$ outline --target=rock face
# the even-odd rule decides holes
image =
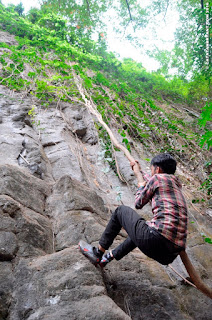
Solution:
[[[132,207],[134,202],[135,179],[130,170],[128,162],[121,153],[117,151],[117,159],[120,171],[128,184],[123,184],[102,157],[104,151],[97,134],[93,120],[85,108],[77,104],[61,104],[60,111],[53,105],[45,110],[40,108],[38,102],[29,98],[22,100],[20,95],[0,86],[0,145],[1,149],[0,158],[0,296],[0,320],[42,320],[46,319],[57,320],[61,319],[72,320],[151,319],[196,319],[211,320],[211,300],[195,289],[182,284],[179,277],[169,269],[148,258],[137,249],[118,262],[112,261],[104,271],[94,267],[79,253],[77,245],[79,240],[83,239],[95,245],[101,235],[113,209],[123,203]],[[198,222],[189,226],[188,253],[195,266],[208,285],[212,285],[212,277],[211,245],[203,242],[199,229],[203,230],[211,237],[212,232],[209,226],[211,217],[199,215],[194,209],[190,207],[190,218]],[[39,125],[32,124],[28,112],[34,104],[36,112],[36,121],[40,120]],[[172,264],[179,272],[187,276],[179,258]],[[146,206],[140,213],[146,218],[151,216],[150,207]],[[115,241],[114,247],[127,236],[122,231]],[[148,167],[147,163],[141,159],[142,167]],[[134,150],[134,157],[139,158]]]

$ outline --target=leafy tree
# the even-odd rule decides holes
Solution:
[[[18,16],[23,16],[24,10],[23,4],[21,1],[15,8],[14,10],[20,15]]]
[[[31,8],[28,13],[27,16],[27,17],[31,23],[32,22],[34,24],[38,22],[42,16],[43,15],[42,10],[41,10],[37,8]]]
[[[149,56],[153,57],[154,58],[159,62],[160,62],[161,67],[156,71],[159,73],[160,75],[160,73],[167,77],[169,77],[169,71],[171,67],[171,58],[172,60],[171,52],[167,50],[160,50],[157,48],[156,47],[153,54],[153,52],[149,52]]]
[[[55,14],[56,13],[49,13],[42,15],[38,21],[39,26],[44,27],[47,29],[54,31],[55,31],[55,35],[61,38],[65,39],[67,32],[66,20],[60,16]]]
[[[101,33],[106,31],[106,21],[108,24],[109,20],[114,27],[114,28],[118,33],[123,35],[123,33],[129,25],[131,26],[130,30],[134,30],[142,28],[145,26],[148,20],[147,17],[147,11],[142,8],[142,5],[139,4],[137,0],[120,0],[116,1],[110,0],[86,0],[78,1],[70,0],[72,1],[64,0],[47,0],[42,2],[42,7],[47,7],[52,9],[55,13],[59,13],[69,19],[70,25],[83,32],[84,35],[87,34],[89,35],[97,33]],[[131,32],[127,35],[132,39],[137,37],[135,35],[133,38],[133,33]]]
[[[17,6],[13,4],[9,4],[6,9],[7,11],[12,12],[17,12],[19,16],[23,16],[24,10],[24,8],[22,2],[20,2]],[[0,3],[1,5],[1,1]]]
[[[205,132],[201,138],[201,140],[200,145],[203,147],[205,144],[208,150],[209,149],[212,147],[212,130],[210,130],[209,124],[212,125],[212,102],[210,101],[206,103],[202,111],[199,121],[199,125],[204,128]]]
[[[195,70],[207,73],[211,72],[206,65],[206,5],[202,10],[201,5],[199,0],[182,0],[178,2],[178,9],[180,13],[180,22],[181,24],[176,33],[176,37],[175,54],[176,58],[179,58],[182,52],[177,52],[177,48],[182,49],[185,55],[183,60],[185,73],[188,73],[189,70]],[[208,6],[209,12],[209,23],[212,19],[211,0],[205,1],[210,5]],[[208,27],[210,28],[209,33],[210,52],[211,52],[212,46],[211,39],[212,41],[212,36],[211,23]],[[186,65],[185,62],[189,61],[190,63]]]
[[[210,79],[207,79],[207,76],[203,74],[199,73],[195,73],[191,80],[188,84],[188,96],[187,96],[189,105],[190,104],[192,104],[196,103],[199,107],[203,107],[205,105],[205,101],[210,98],[209,97],[210,87],[209,85]]]
[[[211,25],[212,17],[212,0],[203,1],[197,0],[178,0],[174,2],[163,0],[159,1],[154,1],[154,7],[157,12],[166,12],[165,6],[170,6],[179,13],[179,21],[177,29],[175,33],[175,43],[173,51],[154,49],[151,55],[160,62],[161,66],[159,70],[164,74],[169,73],[170,69],[174,68],[176,74],[184,78],[191,79],[192,75],[196,73],[202,73],[208,78],[210,78],[212,71],[212,29]],[[209,60],[207,63],[206,40],[206,34],[209,39]],[[208,35],[207,32],[207,27],[208,29]]]

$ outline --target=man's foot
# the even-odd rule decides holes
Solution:
[[[104,268],[108,263],[114,259],[114,257],[113,257],[111,252],[109,252],[103,256],[99,264],[101,268]]]
[[[100,263],[103,254],[104,253],[97,248],[92,246],[86,242],[82,240],[80,240],[79,245],[78,243],[79,248],[83,255],[84,255],[89,259],[92,264],[96,265]]]

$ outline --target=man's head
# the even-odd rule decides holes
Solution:
[[[151,161],[151,169],[152,175],[156,174],[157,173],[161,173],[174,174],[176,170],[176,166],[177,164],[175,159],[168,153],[163,153],[156,155]]]

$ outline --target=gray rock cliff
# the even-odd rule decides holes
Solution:
[[[96,245],[114,207],[123,204],[134,207],[135,180],[127,160],[121,152],[116,152],[119,168],[127,183],[123,184],[102,156],[104,151],[94,124],[94,120],[85,108],[78,104],[61,103],[60,107],[53,105],[47,109],[41,108],[35,98],[22,98],[21,94],[13,92],[0,85],[0,216],[0,320],[73,320],[158,319],[195,319],[209,320],[212,316],[212,301],[194,288],[183,284],[178,276],[169,269],[148,258],[137,249],[118,262],[112,261],[104,271],[97,269],[79,253],[77,245],[80,238]],[[211,245],[204,243],[199,231],[198,226],[212,233],[210,216],[200,214],[191,207],[189,207],[190,220],[196,220],[198,225],[189,224],[188,254],[207,285],[212,286],[212,262]],[[179,258],[172,264],[182,275],[187,276]],[[36,107],[36,120],[33,125],[28,113],[32,106]],[[147,206],[139,212],[146,218],[151,216],[151,208]],[[115,241],[114,246],[125,239],[126,235],[123,230]],[[148,169],[148,163],[141,159],[142,166]],[[132,149],[134,157],[139,158],[139,154]]]

